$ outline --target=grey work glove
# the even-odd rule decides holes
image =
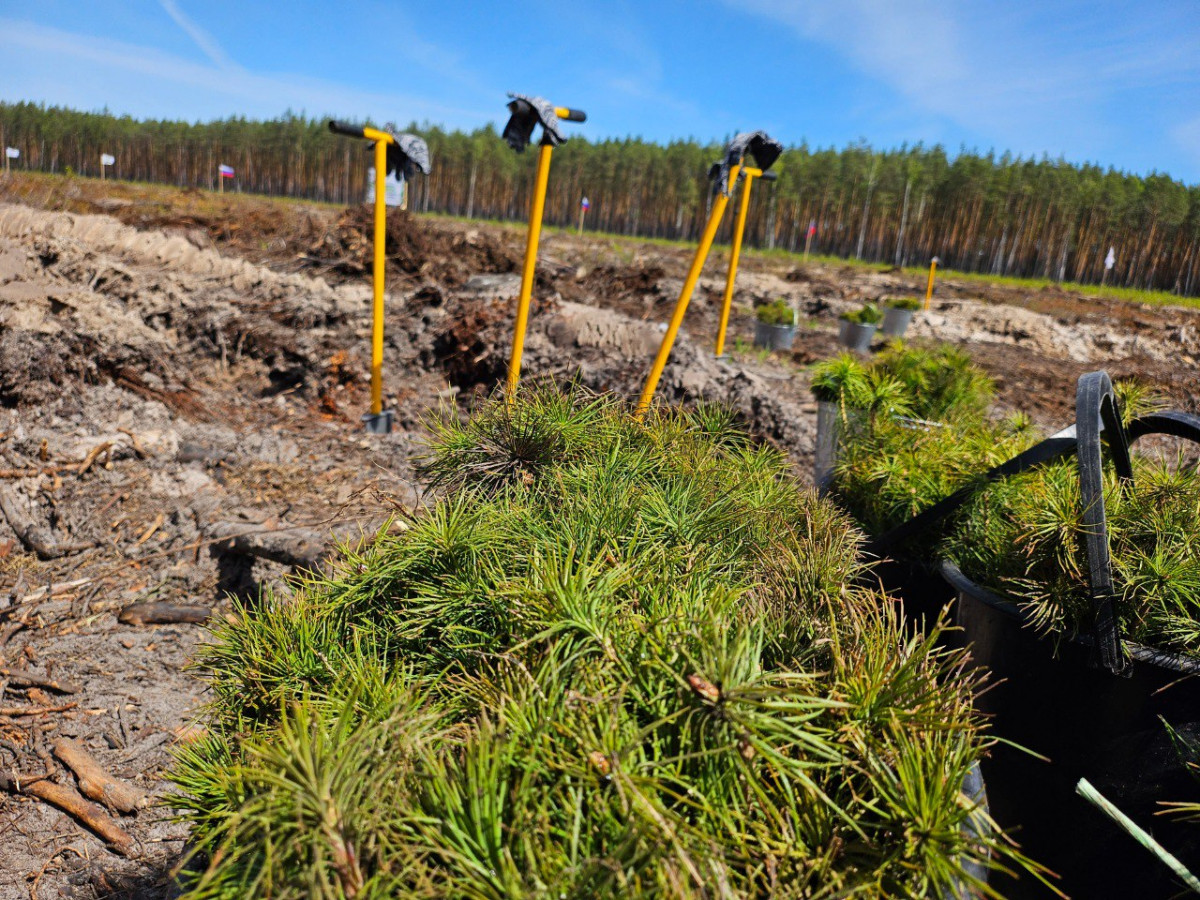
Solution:
[[[720,192],[727,196],[729,192],[728,178],[732,166],[738,164],[747,153],[753,158],[758,168],[765,172],[776,161],[783,151],[783,144],[769,137],[764,131],[738,133],[724,148],[722,158],[710,168],[709,176],[713,183],[713,193]]]
[[[513,99],[507,104],[511,114],[503,132],[503,137],[513,150],[520,152],[530,143],[535,126],[541,124],[544,129],[541,143],[556,147],[568,140],[559,130],[559,120],[553,105],[543,98],[511,93],[507,95]]]

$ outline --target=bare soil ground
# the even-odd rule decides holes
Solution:
[[[41,177],[16,177],[0,183],[0,770],[25,779],[0,791],[0,897],[165,897],[186,835],[167,810],[152,805],[111,819],[131,837],[126,856],[59,809],[29,795],[30,776],[73,789],[77,780],[52,754],[58,740],[75,738],[110,775],[160,797],[173,746],[194,736],[205,687],[186,666],[206,630],[194,621],[146,624],[145,602],[194,607],[184,619],[229,615],[231,594],[252,602],[263,589],[284,589],[297,570],[322,566],[335,540],[358,542],[423,501],[412,474],[429,408],[465,411],[503,379],[507,361],[524,229],[391,214],[388,233],[389,283],[384,385],[398,428],[386,438],[363,434],[370,309],[368,211],[165,188]],[[860,266],[801,265],[783,257],[744,255],[727,359],[712,358],[725,259],[717,252],[707,267],[659,392],[669,402],[722,401],[738,409],[751,429],[790,452],[802,472],[810,467],[816,425],[805,367],[836,352],[837,314],[866,300],[921,293],[923,284],[900,272]],[[916,340],[961,343],[999,382],[999,401],[1054,429],[1068,419],[1077,375],[1094,368],[1145,378],[1182,408],[1197,410],[1200,382],[1200,312],[1138,305],[1051,289],[1032,291],[951,278],[940,280],[934,306],[912,329]],[[523,368],[526,377],[568,378],[636,398],[687,268],[691,248],[550,232],[543,241],[534,309]],[[794,353],[769,355],[749,349],[754,305],[781,296],[803,315]],[[107,816],[101,804],[81,801],[88,817]]]

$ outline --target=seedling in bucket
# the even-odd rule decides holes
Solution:
[[[781,297],[773,302],[759,306],[756,310],[756,325],[754,342],[756,346],[771,350],[791,350],[796,330],[796,313]]]
[[[701,272],[729,200],[731,183],[735,183],[744,166],[745,155],[749,154],[758,164],[757,173],[761,175],[772,165],[782,152],[783,146],[762,131],[738,133],[725,147],[722,159],[713,165],[709,173],[715,198],[710,215],[683,286],[668,327],[638,403],[636,415],[640,419],[649,408]]]
[[[586,113],[580,110],[554,106],[543,98],[509,93],[512,100],[507,104],[511,114],[502,136],[514,151],[523,152],[530,142],[535,127],[540,124],[542,129],[534,193],[531,208],[526,250],[523,267],[513,344],[507,381],[507,394],[510,399],[514,397],[519,380],[524,338],[526,331],[550,166],[552,149],[567,140],[559,130],[559,121],[563,119],[575,122],[586,122]]]
[[[332,132],[373,142],[375,179],[373,253],[373,312],[370,411],[361,418],[369,433],[384,434],[391,432],[394,411],[382,409],[382,373],[384,309],[386,211],[386,174],[396,170],[408,177],[418,170],[427,175],[430,171],[429,150],[424,140],[411,134],[396,135],[388,131],[331,121],[327,124]]]
[[[1157,453],[1133,454],[1133,445],[1140,437],[1157,434],[1200,444],[1200,418],[1181,411],[1134,412],[1148,405],[1145,391],[1135,386],[1114,387],[1104,371],[1085,374],[1076,385],[1076,424],[975,479],[959,513],[954,505],[961,494],[940,502],[942,516],[956,515],[940,569],[958,595],[957,619],[975,662],[991,670],[994,686],[976,698],[1001,742],[990,762],[989,789],[998,822],[1019,828],[1026,849],[1061,875],[1060,887],[1074,897],[1164,897],[1180,895],[1178,875],[1136,847],[1102,814],[1075,796],[1080,778],[1102,788],[1105,797],[1181,862],[1200,860],[1200,828],[1164,811],[1164,804],[1196,802],[1197,787],[1189,757],[1200,722],[1200,594],[1197,590],[1200,476],[1186,449],[1173,465]],[[1011,751],[1008,744],[1027,748],[1039,757]]]
[[[877,306],[872,303],[867,303],[857,310],[846,312],[840,316],[839,335],[839,342],[857,352],[865,353],[869,351],[870,344],[883,317]]]
[[[885,336],[896,338],[903,338],[916,312],[921,309],[921,301],[912,297],[906,298],[897,298],[885,300],[884,318],[880,329]]]
[[[1080,777],[1102,786],[1106,795],[1182,861],[1200,859],[1200,829],[1162,815],[1164,802],[1195,802],[1196,787],[1179,740],[1196,734],[1200,702],[1200,597],[1195,589],[1200,476],[1184,454],[1173,468],[1157,457],[1134,457],[1129,446],[1144,435],[1163,434],[1200,444],[1200,418],[1179,412],[1135,412],[1148,404],[1145,390],[1124,385],[1119,396],[1104,372],[1085,374],[1076,388],[1076,424],[1032,446],[1018,434],[966,446],[987,419],[954,417],[941,429],[867,413],[852,429],[836,471],[835,488],[843,499],[858,498],[857,519],[870,507],[887,530],[865,548],[876,559],[917,553],[921,562],[946,553],[939,568],[951,590],[957,624],[975,665],[989,672],[990,684],[976,695],[977,708],[988,715],[998,742],[984,768],[992,814],[1003,828],[1018,828],[1025,851],[1060,875],[1059,887],[1072,897],[1167,897],[1178,889],[1168,874],[1074,794]],[[906,398],[880,380],[869,380],[839,366],[820,373],[826,401],[843,399],[861,408],[873,400],[892,407],[907,398],[911,414],[933,414],[912,404],[930,397],[927,389]],[[923,603],[940,598],[914,578],[904,599]],[[1021,885],[998,885],[1004,896],[1034,896]],[[1027,447],[1015,455],[994,452],[1013,439]],[[910,364],[892,367],[897,376],[921,376]],[[943,399],[966,396],[947,382]]]

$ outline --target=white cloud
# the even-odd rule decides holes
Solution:
[[[944,5],[920,0],[902,5],[886,0],[843,0],[835,5],[789,0],[734,0],[732,5],[787,24],[804,36],[839,48],[862,70],[897,85],[906,93],[916,96],[927,94],[965,74],[968,68],[960,53],[961,35],[956,22],[946,14]]]
[[[0,94],[14,100],[42,100],[90,110],[104,106],[138,115],[181,117],[230,115],[274,116],[288,109],[312,113],[400,120],[432,118],[454,125],[493,117],[490,111],[454,107],[403,94],[364,91],[338,83],[287,73],[256,73],[237,68],[193,62],[153,48],[0,18],[0,55],[12,63]]]
[[[160,5],[176,23],[193,41],[204,53],[209,59],[221,69],[232,70],[240,68],[233,62],[210,34],[185,15],[174,0],[159,0]]]
[[[643,18],[654,7],[622,0],[607,4],[563,3],[559,0],[537,0],[535,5],[542,15],[555,22],[557,30],[566,36],[562,47],[572,47],[569,53],[564,53],[564,69],[578,79],[577,85],[592,92],[591,101],[609,106],[609,112],[617,114],[613,121],[623,121],[616,129],[628,128],[631,105],[655,110],[654,115],[660,122],[664,120],[702,124],[704,132],[711,128],[714,118],[724,123],[721,111],[709,109],[703,112],[695,102],[679,97],[665,82],[661,43],[650,36]],[[591,46],[590,52],[577,52],[572,46],[580,41]],[[564,102],[583,102],[566,95]],[[635,134],[637,127],[628,130]]]
[[[1200,57],[1195,52],[1196,26],[1173,10],[1133,8],[1123,11],[1065,0],[1020,7],[920,0],[898,3],[887,0],[723,0],[728,5],[789,27],[804,41],[829,46],[863,74],[888,87],[907,104],[909,116],[939,116],[983,140],[1022,152],[1088,157],[1107,145],[1129,124],[1110,110],[1141,90],[1162,95],[1183,84],[1195,85],[1200,69]],[[1200,113],[1194,88],[1179,99]],[[1146,137],[1125,134],[1125,141]]]

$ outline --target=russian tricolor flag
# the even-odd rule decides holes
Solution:
[[[218,168],[220,177],[225,178],[234,178],[234,169],[230,166],[222,164]]]

